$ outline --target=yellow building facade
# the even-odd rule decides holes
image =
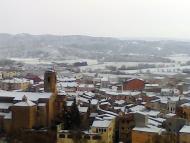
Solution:
[[[179,138],[179,143],[190,143],[190,126],[188,126],[184,125],[186,126],[182,127],[181,131],[180,129]]]
[[[154,127],[135,127],[134,129],[133,127],[132,134],[132,143],[154,143],[156,138],[156,137],[160,136],[161,138],[161,135],[162,129]]]
[[[36,124],[36,116],[37,108],[36,104],[29,100],[28,100],[26,96],[24,95],[21,102],[19,102],[15,104],[11,107],[12,115],[12,128],[13,130],[17,130],[22,128],[26,129],[30,129],[33,128]]]
[[[12,78],[14,79],[10,79],[2,80],[0,86],[1,84],[1,89],[4,90],[8,91],[15,90],[20,90],[24,91],[27,90],[30,85],[31,84],[29,80],[25,79]]]
[[[91,130],[87,132],[82,132],[78,131],[79,135],[76,137],[75,133],[72,133],[72,131],[65,130],[61,130],[60,126],[59,128],[58,126],[57,137],[57,143],[78,143],[76,142],[83,143],[112,143],[114,142],[115,134],[115,119],[110,119],[112,120],[95,120],[92,125]]]
[[[190,103],[186,103],[181,105],[183,114],[185,119],[187,119],[190,123]]]
[[[2,71],[2,77],[5,78],[12,78],[18,76],[20,73],[16,71]]]

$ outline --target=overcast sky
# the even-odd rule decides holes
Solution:
[[[190,39],[190,0],[0,0],[0,33],[14,33],[12,34],[20,33],[43,34],[75,35],[107,36],[116,37],[155,37],[178,38]]]

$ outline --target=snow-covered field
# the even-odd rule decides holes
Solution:
[[[38,58],[10,58],[10,59],[15,61],[20,62],[27,64],[52,64],[52,62],[50,61],[45,61],[41,60]]]
[[[176,55],[172,55],[165,58],[168,58],[176,62],[185,63],[188,61],[190,61],[190,55],[186,54],[174,54]]]
[[[48,61],[46,60],[42,60],[38,58],[10,58],[10,60],[12,60],[25,63],[26,64],[51,64],[55,62],[58,63],[69,63],[69,64],[77,62],[82,62],[87,61],[88,63],[88,65],[93,65],[98,63],[97,60],[85,59],[81,59],[67,60],[56,60],[58,61],[52,60]]]
[[[39,64],[52,64],[53,62],[60,63],[68,63],[70,64],[76,62],[82,62],[86,61],[88,64],[88,66],[84,66],[80,67],[82,71],[91,70],[101,69],[105,69],[107,65],[108,66],[114,66],[118,68],[119,68],[124,65],[125,67],[129,67],[136,66],[139,64],[153,64],[157,67],[155,68],[149,68],[141,70],[127,70],[123,71],[123,72],[131,74],[140,73],[145,73],[164,74],[172,74],[181,73],[183,69],[190,69],[190,66],[183,66],[180,64],[185,63],[188,61],[190,61],[190,56],[186,54],[175,54],[177,55],[173,55],[166,57],[176,62],[172,63],[153,63],[149,62],[144,63],[140,62],[110,62],[98,63],[98,61],[97,60],[87,59],[78,59],[68,60],[50,61],[41,60],[37,58],[30,59],[32,58],[24,58],[26,59],[20,58],[13,58],[11,59],[17,61],[22,62],[28,64],[38,65]]]

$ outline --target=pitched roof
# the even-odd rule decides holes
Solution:
[[[24,95],[21,102],[19,102],[13,105],[16,106],[35,106],[36,104],[29,100],[28,99],[25,95]]]

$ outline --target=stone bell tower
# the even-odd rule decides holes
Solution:
[[[56,85],[57,81],[56,74],[55,70],[47,70],[46,72],[45,70],[44,77],[44,91],[46,92],[50,92],[55,93],[56,91]]]

